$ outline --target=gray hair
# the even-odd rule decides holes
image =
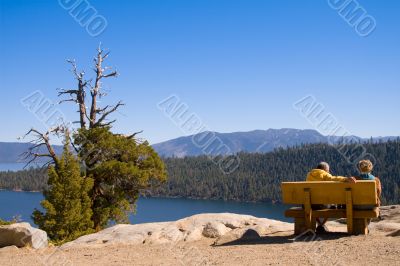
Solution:
[[[328,163],[326,162],[321,162],[317,165],[317,169],[319,169],[323,170],[328,171],[330,167]]]

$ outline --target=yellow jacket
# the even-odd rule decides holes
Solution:
[[[321,169],[313,169],[307,174],[307,178],[306,181],[336,181],[345,182],[347,179],[347,177],[339,176],[333,176],[329,173]]]

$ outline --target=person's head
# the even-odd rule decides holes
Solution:
[[[360,173],[364,174],[367,173],[371,173],[373,168],[373,165],[370,160],[361,160],[358,164],[358,168],[360,172]]]
[[[325,171],[329,173],[330,169],[330,167],[328,163],[324,162],[320,162],[317,166],[316,169],[320,169]]]

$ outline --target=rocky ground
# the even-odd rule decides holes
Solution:
[[[266,219],[261,219],[250,216],[230,214],[205,214],[197,215],[174,222],[133,225],[119,225],[88,236],[82,237],[61,247],[53,247],[38,249],[8,247],[0,249],[0,265],[162,265],[268,265],[272,264],[291,265],[307,264],[312,265],[363,265],[377,264],[384,265],[400,265],[400,205],[382,207],[381,218],[373,222],[370,227],[371,233],[366,236],[348,236],[345,232],[347,226],[338,222],[329,222],[328,228],[332,232],[321,235],[313,235],[293,236],[292,224]]]

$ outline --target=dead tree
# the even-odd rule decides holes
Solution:
[[[116,121],[115,120],[107,121],[108,117],[124,104],[120,101],[115,105],[107,105],[102,108],[98,106],[98,99],[106,95],[106,94],[102,89],[102,81],[107,78],[118,76],[118,72],[110,67],[103,66],[104,61],[106,60],[110,52],[106,52],[99,46],[97,50],[97,54],[94,60],[94,67],[95,77],[89,80],[85,79],[85,71],[78,71],[78,70],[75,60],[68,60],[66,61],[72,65],[71,71],[77,83],[77,88],[73,89],[58,89],[58,96],[60,97],[67,96],[67,98],[60,100],[59,104],[66,102],[72,102],[78,104],[79,121],[76,122],[79,123],[81,129],[89,129],[99,127],[109,126]],[[30,142],[34,143],[34,145],[28,152],[24,154],[25,159],[30,159],[28,164],[40,157],[49,157],[50,161],[46,163],[46,165],[53,163],[57,166],[57,157],[50,143],[50,135],[59,133],[66,125],[61,125],[44,133],[42,133],[35,129],[31,129],[25,136],[33,134],[34,140]],[[39,148],[44,146],[47,148],[48,154],[38,153]],[[87,102],[87,92],[90,87],[90,98]],[[86,107],[90,103],[90,110],[88,114],[89,108]],[[132,139],[136,134],[136,133],[130,136]]]
[[[84,78],[85,72],[82,71],[78,73],[76,64],[72,59],[67,61],[72,64],[72,72],[78,83],[77,89],[59,89],[59,96],[67,95],[70,97],[59,102],[74,102],[78,104],[78,111],[80,115],[80,128],[86,128],[89,124],[89,128],[92,128],[111,125],[115,120],[105,122],[106,118],[112,113],[116,111],[124,103],[120,102],[113,106],[108,105],[103,108],[98,108],[98,99],[106,95],[102,90],[102,80],[106,78],[117,77],[119,72],[115,71],[111,71],[112,67],[104,67],[103,64],[104,60],[109,56],[109,52],[105,52],[100,46],[97,50],[97,54],[94,60],[94,68],[95,76],[94,80],[85,80]],[[87,115],[86,89],[90,87],[90,111]]]
[[[80,121],[79,120],[81,129],[82,128],[86,128],[86,119],[87,117],[85,100],[86,94],[86,88],[88,85],[89,81],[85,80],[84,77],[85,73],[86,72],[82,71],[78,73],[76,64],[74,60],[67,60],[72,66],[71,72],[72,72],[75,78],[78,82],[77,87],[77,89],[60,89],[58,95],[58,96],[69,95],[69,98],[60,101],[59,103],[68,102],[73,102],[77,103],[79,107]]]

